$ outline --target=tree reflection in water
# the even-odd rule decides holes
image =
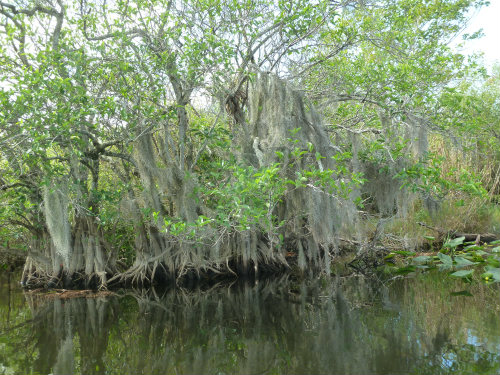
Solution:
[[[195,290],[173,289],[169,290],[127,291],[118,296],[103,298],[82,298],[66,300],[26,297],[33,316],[33,322],[8,332],[8,336],[17,334],[17,343],[25,342],[24,355],[20,355],[16,363],[7,357],[10,344],[0,349],[0,362],[19,372],[66,374],[163,374],[172,373],[279,374],[283,373],[338,374],[434,373],[487,374],[498,373],[500,358],[500,303],[498,286],[473,285],[473,297],[452,297],[449,293],[462,286],[455,282],[443,283],[443,274],[430,273],[414,279],[399,280],[389,285],[358,278],[327,281],[319,279],[297,282],[286,279],[237,284]]]

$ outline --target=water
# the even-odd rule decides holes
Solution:
[[[238,283],[201,290],[125,291],[116,296],[96,298],[59,299],[29,295],[18,288],[17,279],[0,274],[0,374],[310,374],[500,374],[500,285],[464,284],[436,271],[412,278],[395,280],[385,284],[356,277],[326,281],[319,279],[296,282],[284,279],[250,284]],[[450,294],[468,289],[472,296]]]

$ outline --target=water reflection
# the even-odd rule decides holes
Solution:
[[[475,285],[471,287],[472,297],[449,295],[463,286],[457,282],[443,279],[443,274],[430,273],[418,278],[402,280],[386,285],[359,278],[326,281],[318,279],[299,283],[285,279],[191,291],[177,289],[165,291],[127,292],[115,297],[62,300],[25,294],[25,304],[20,300],[21,292],[12,292],[8,305],[3,298],[7,293],[4,279],[0,284],[0,340],[0,373],[71,374],[145,374],[187,373],[192,374],[260,374],[304,373],[315,374],[413,374],[421,373],[498,374],[500,358],[500,295],[498,286]],[[33,320],[24,325],[18,316]],[[10,318],[4,319],[9,308]]]

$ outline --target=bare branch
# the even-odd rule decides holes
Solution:
[[[29,16],[32,16],[39,12],[44,13],[48,15],[55,16],[57,17],[58,13],[55,9],[51,8],[44,7],[40,5],[35,6],[34,8],[28,9],[17,9],[14,5],[3,2],[0,2],[0,12],[1,10],[3,14],[4,12],[4,8],[6,8],[10,10],[13,15],[22,14]]]

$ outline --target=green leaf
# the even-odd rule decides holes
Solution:
[[[452,258],[448,255],[441,253],[440,251],[437,255],[442,262],[443,264],[451,266],[453,263]]]
[[[442,246],[449,248],[455,248],[460,245],[462,245],[465,239],[465,237],[463,236],[461,237],[455,238],[451,240],[449,240]]]
[[[460,268],[472,265],[477,264],[477,263],[472,262],[468,260],[463,257],[459,256],[456,256],[455,259],[456,265],[459,269]]]
[[[422,269],[424,270],[429,269],[432,267],[425,265],[416,265],[416,268],[418,269]]]
[[[488,253],[482,250],[479,250],[475,251],[476,256],[477,255],[482,255],[480,256],[487,255],[488,255]]]
[[[422,255],[424,256],[419,256],[412,259],[412,264],[421,264],[429,262],[434,258],[430,256],[428,256]]]
[[[487,266],[486,268],[485,266],[486,273],[492,274],[491,275],[491,276],[496,282],[500,282],[500,268],[496,268],[491,266]]]
[[[466,278],[473,274],[474,270],[459,270],[461,271],[457,271],[451,274],[450,276],[461,278]]]
[[[416,269],[416,267],[412,265],[408,265],[408,266],[397,268],[393,273],[395,274],[404,275],[415,271]]]
[[[445,263],[447,264],[439,264],[438,267],[440,271],[444,271],[452,269],[452,266],[453,265]]]
[[[500,246],[496,246],[498,247],[494,247],[491,251],[494,253],[500,253]]]
[[[477,250],[483,249],[483,247],[475,244],[471,244],[473,245],[466,246],[464,249],[464,251],[468,251]]]
[[[500,267],[500,259],[497,257],[493,256],[489,256],[486,260],[486,261],[490,266],[495,267],[495,268]]]

